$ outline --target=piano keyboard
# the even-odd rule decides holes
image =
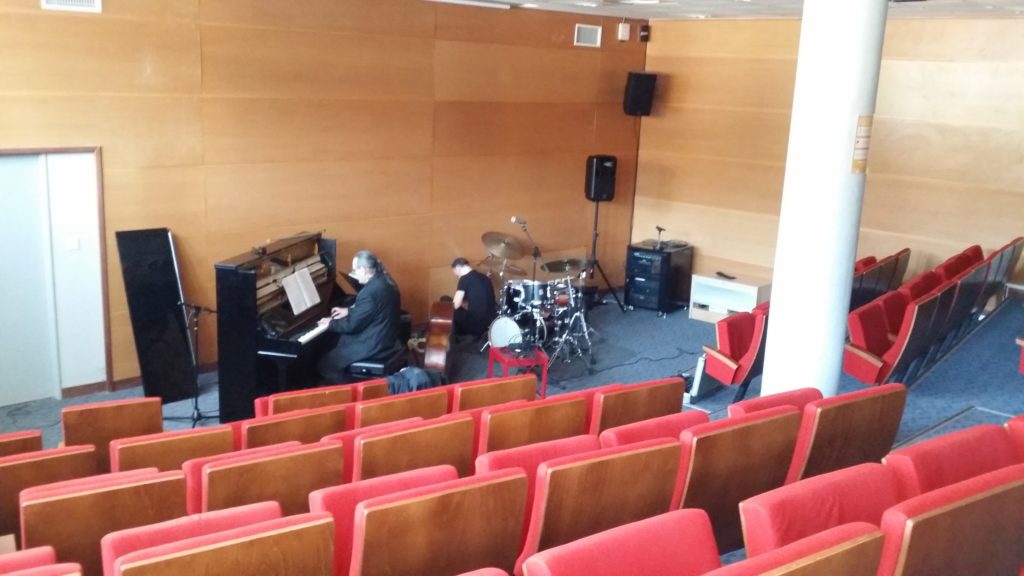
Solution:
[[[299,336],[297,340],[300,344],[305,344],[327,330],[329,326],[328,322],[323,324],[319,324],[313,328]]]

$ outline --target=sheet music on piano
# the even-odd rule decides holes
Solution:
[[[290,275],[285,277],[281,280],[281,284],[284,289],[293,314],[297,315],[320,303],[320,297],[312,278],[308,268],[303,268]]]

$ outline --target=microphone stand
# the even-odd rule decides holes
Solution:
[[[191,416],[192,428],[195,428],[199,421],[211,418],[219,418],[219,415],[205,415],[200,411],[199,404],[200,389],[199,384],[199,324],[200,316],[203,312],[215,314],[216,311],[202,306],[184,301],[178,303],[184,308],[186,325],[191,334],[190,349],[192,360],[193,400],[193,411]]]
[[[525,221],[518,223],[532,245],[532,280],[536,283],[537,271],[537,261],[542,258],[541,251],[529,232]]]

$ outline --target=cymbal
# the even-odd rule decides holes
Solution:
[[[483,234],[481,239],[487,250],[491,254],[500,258],[512,260],[518,260],[524,256],[525,251],[521,243],[514,237],[510,235],[498,232],[491,231]]]
[[[518,266],[509,263],[505,260],[494,256],[489,256],[476,264],[476,268],[486,268],[488,275],[514,276],[521,277],[526,275],[526,271]]]
[[[542,265],[541,269],[550,273],[578,273],[583,270],[586,265],[585,261],[581,259],[566,258],[547,262]]]

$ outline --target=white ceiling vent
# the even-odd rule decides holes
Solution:
[[[83,12],[98,13],[102,12],[102,0],[41,0],[41,7],[45,10],[53,10]]]
[[[575,24],[574,46],[596,47],[600,47],[601,43],[602,27],[600,26],[581,24]]]

